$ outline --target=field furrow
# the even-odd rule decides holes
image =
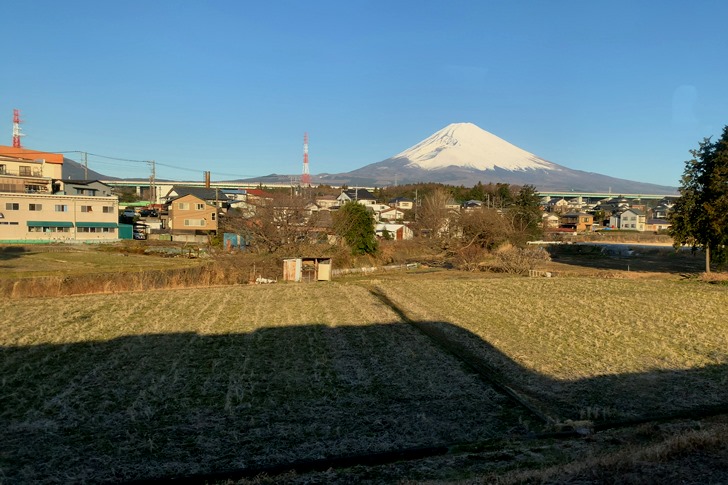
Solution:
[[[361,286],[334,283],[315,285],[282,285],[215,288],[47,299],[31,307],[2,302],[0,416],[1,468],[7,480],[56,482],[126,480],[172,474],[198,473],[351,453],[367,453],[458,441],[474,441],[495,437],[521,425],[510,403],[440,350]],[[40,319],[51,307],[57,318],[45,320],[41,327],[26,322]]]
[[[543,403],[559,415],[577,419],[594,409],[601,409],[603,418],[634,417],[728,403],[727,371],[728,350],[728,293],[725,289],[668,281],[641,282],[631,280],[555,279],[409,280],[406,285],[383,280],[378,286],[415,320],[436,320],[451,328],[450,334],[465,347],[474,350],[509,382]]]

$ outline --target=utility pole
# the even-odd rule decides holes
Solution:
[[[154,160],[148,162],[150,166],[151,170],[150,181],[150,199],[152,204],[156,204],[157,200],[156,199],[156,188],[155,184],[156,176],[156,165]]]
[[[87,153],[85,152],[83,152],[84,168],[84,180],[88,180],[88,166]]]

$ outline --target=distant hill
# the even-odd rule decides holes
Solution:
[[[121,180],[118,178],[105,175],[90,169],[89,168],[87,177],[84,165],[68,158],[64,158],[62,172],[62,179],[67,180]]]

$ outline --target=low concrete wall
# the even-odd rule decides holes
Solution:
[[[409,264],[393,265],[374,267],[352,268],[332,269],[332,276],[337,276],[349,274],[368,273],[372,273],[382,271],[406,270],[419,268],[419,263],[407,263]]]

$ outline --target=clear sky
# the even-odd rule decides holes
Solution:
[[[271,174],[301,174],[303,133],[309,132],[310,173],[345,172],[394,156],[452,122],[470,122],[538,156],[570,168],[665,185],[677,185],[690,152],[705,137],[719,135],[728,121],[728,2],[723,0],[671,1],[498,1],[476,0],[427,1],[127,0],[121,1],[27,0],[0,3],[4,35],[0,81],[0,144],[11,145],[13,107],[21,110],[24,147],[45,151],[89,151],[89,168],[116,177],[149,177],[148,165],[133,160],[156,160],[158,177],[201,180],[203,171],[211,170],[213,180]]]

